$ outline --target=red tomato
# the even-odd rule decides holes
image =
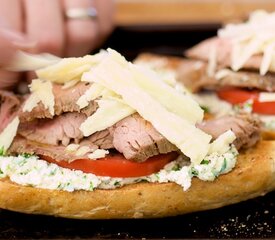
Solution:
[[[259,94],[260,92],[256,90],[251,91],[238,88],[224,88],[217,91],[217,94],[219,98],[228,102],[232,104],[241,104],[249,100],[253,100],[253,112],[263,114],[275,115],[275,102],[259,102]]]
[[[109,155],[104,158],[94,160],[88,159],[79,159],[72,162],[62,161],[57,161],[48,156],[40,155],[40,158],[45,160],[51,163],[54,163],[62,167],[71,169],[76,170],[80,170],[86,173],[92,173],[99,176],[122,177],[137,177],[149,175],[153,173],[157,172],[163,168],[166,164],[173,160],[175,160],[178,155],[176,152],[171,152],[171,153],[154,156],[146,160],[145,162],[139,163],[127,160],[122,154]]]

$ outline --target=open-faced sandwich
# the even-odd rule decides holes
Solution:
[[[233,111],[245,111],[257,114],[262,122],[264,138],[275,139],[275,74],[275,59],[274,55],[275,51],[275,36],[274,32],[275,22],[275,13],[269,13],[262,11],[255,11],[250,16],[248,20],[244,23],[230,24],[219,30],[217,36],[202,42],[185,52],[186,58],[178,58],[165,56],[149,55],[139,55],[137,62],[149,63],[155,67],[164,71],[168,69],[172,72],[177,75],[178,80],[184,82],[187,88],[194,93],[198,93],[198,101],[203,106],[213,115],[220,116]]]
[[[47,65],[36,71],[37,77],[30,85],[30,94],[26,96],[17,96],[11,93],[1,92],[0,127],[0,143],[1,147],[0,168],[0,208],[27,213],[44,214],[72,218],[95,219],[124,218],[149,218],[171,216],[197,211],[216,208],[262,195],[275,189],[275,141],[260,141],[260,126],[258,118],[244,113],[229,115],[205,121],[203,110],[183,85],[177,83],[171,75],[165,75],[127,61],[117,51],[109,50],[80,58],[55,59],[49,60]]]

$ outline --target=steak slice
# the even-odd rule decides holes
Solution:
[[[53,92],[55,99],[54,111],[55,115],[60,115],[67,112],[82,112],[89,116],[97,109],[97,104],[95,101],[91,101],[88,106],[80,110],[79,107],[76,103],[80,96],[82,96],[90,86],[90,83],[80,82],[74,86],[70,88],[62,89],[62,85],[53,84]],[[48,109],[45,109],[44,105],[40,102],[31,112],[23,112],[21,109],[20,116],[20,121],[22,122],[31,121],[37,118],[53,118]]]
[[[18,134],[24,137],[29,140],[45,144],[57,145],[61,145],[66,146],[70,143],[79,143],[83,136],[82,132],[79,129],[80,125],[85,121],[86,117],[85,113],[78,113],[74,112],[72,113],[65,113],[59,116],[57,116],[52,119],[36,119],[30,122],[25,122],[21,123],[18,130]]]
[[[234,143],[237,149],[244,148],[248,148],[254,145],[260,138],[260,123],[259,119],[251,115],[247,114],[238,114],[240,115],[225,116],[215,119],[204,121],[203,123],[197,124],[197,127],[209,134],[215,139],[220,135],[228,130],[232,130],[236,136]]]
[[[72,143],[79,144],[81,140],[83,142],[92,143],[100,148],[107,149],[113,148],[113,137],[108,129],[94,133],[94,134],[86,138],[85,139],[83,135],[79,128],[82,123],[86,120],[86,115],[83,113],[78,113],[75,112],[71,113],[65,113],[59,116],[56,116],[52,119],[37,119],[31,122],[21,123],[18,130],[18,134],[29,140],[44,144],[57,145],[55,146],[61,145],[66,146]]]
[[[11,92],[5,91],[0,91],[0,134],[8,124],[12,121],[15,116],[17,116],[21,103],[21,98],[17,96]]]
[[[80,156],[76,156],[74,152],[67,151],[65,146],[60,145],[56,145],[44,144],[38,143],[19,136],[17,136],[14,140],[8,151],[8,153],[13,154],[22,154],[26,153],[30,154],[41,155],[45,156],[50,157],[55,160],[60,161],[62,160],[70,162],[81,158],[88,158],[89,153],[85,153],[85,154]],[[88,144],[87,142],[83,143],[81,141],[80,145],[83,146],[88,146],[93,151],[97,149],[99,148],[97,146],[92,144],[93,143]]]
[[[266,75],[262,76],[256,72],[250,71],[241,71],[235,72],[228,69],[227,68],[220,78],[219,76],[218,78],[219,70],[224,70],[220,68],[217,72],[215,76],[208,76],[207,71],[207,63],[202,61],[194,60],[184,60],[178,70],[178,80],[184,84],[188,88],[193,92],[197,92],[203,89],[216,89],[222,87],[232,87],[255,88],[263,91],[267,91],[271,92],[275,91],[275,74],[271,73],[267,73]]]
[[[159,133],[158,133],[152,125],[137,114],[130,115],[132,116],[127,117],[116,124],[113,129],[113,144],[115,148],[125,156],[125,158],[130,159],[134,161],[141,162],[155,155],[167,153],[178,150],[177,147],[172,144],[165,138]]]
[[[226,86],[239,87],[251,88],[255,88],[260,90],[273,92],[275,89],[275,74],[271,73],[268,73],[263,76],[259,75],[259,73],[254,71],[241,71],[235,72],[229,69],[225,69],[220,64],[217,68],[217,71],[215,75],[211,76],[207,73],[208,65],[207,61],[191,59],[185,59],[187,58],[169,56],[153,54],[140,54],[135,61],[139,63],[147,64],[156,68],[160,70],[170,70],[174,72],[177,80],[182,83],[190,90],[193,92],[197,92],[203,89],[215,89]]]
[[[210,51],[210,49],[214,47],[216,48],[217,56],[217,63],[223,67],[230,67],[231,65],[232,44],[230,40],[230,39],[221,38],[217,37],[212,37],[214,38],[207,39],[203,41],[191,48],[185,52],[185,56],[192,59],[197,59],[202,60],[208,62]],[[244,69],[248,69],[259,70],[260,68],[263,57],[262,55],[253,55],[253,56],[249,58],[242,68]]]

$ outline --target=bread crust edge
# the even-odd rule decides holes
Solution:
[[[174,183],[142,183],[134,184],[111,190],[107,190],[97,189],[93,191],[79,191],[69,192],[57,190],[50,190],[18,185],[6,178],[0,180],[0,208],[25,213],[49,215],[60,217],[82,219],[111,219],[134,218],[155,218],[179,215],[199,211],[217,208],[236,203],[259,196],[261,196],[275,189],[275,141],[261,141],[254,147],[239,154],[236,167],[230,173],[222,175],[212,182],[208,182],[197,179],[192,179],[192,186],[187,191],[183,191],[182,187]]]

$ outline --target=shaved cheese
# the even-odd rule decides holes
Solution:
[[[247,22],[239,24],[228,24],[222,29],[218,30],[218,36],[221,38],[229,39],[233,45],[233,50],[231,56],[231,67],[235,72],[242,68],[247,61],[254,55],[262,54],[263,56],[260,68],[260,74],[264,75],[270,70],[274,72],[275,70],[275,54],[274,50],[275,34],[274,30],[275,28],[275,12],[269,13],[259,10],[252,13],[249,18]]]
[[[10,146],[13,140],[16,135],[19,124],[19,118],[17,117],[15,117],[7,126],[0,135],[0,147],[4,149],[6,152]]]
[[[215,77],[215,79],[219,80],[224,78],[228,76],[232,71],[228,69],[220,69],[220,70],[216,72]]]
[[[274,53],[275,42],[274,42],[270,44],[264,49],[264,51],[263,60],[262,60],[260,68],[260,75],[265,75],[268,71],[270,67]]]
[[[81,146],[78,144],[69,144],[66,148],[65,150],[69,152],[74,152]]]
[[[108,89],[107,89],[101,85],[96,83],[93,83],[89,89],[77,100],[77,104],[80,108],[81,109],[87,106],[88,106],[89,102],[98,98],[101,97],[104,99],[109,98],[109,99],[112,98],[118,99],[119,97],[117,94],[112,91]]]
[[[215,45],[212,45],[209,54],[209,56],[207,70],[207,75],[211,77],[214,76],[215,70],[216,72],[217,62],[217,49]]]
[[[259,95],[259,102],[274,102],[275,100],[275,93],[264,92],[260,92]]]
[[[237,71],[242,68],[242,66],[246,63],[249,58],[255,54],[259,53],[258,52],[259,46],[260,48],[261,42],[257,39],[253,39],[253,40],[249,42],[246,46],[243,47],[243,49],[238,57],[239,58],[234,59],[234,60],[231,65],[231,68],[235,71]]]
[[[76,103],[80,108],[81,109],[87,106],[88,106],[89,102],[96,99],[97,98],[102,95],[102,93],[104,89],[104,87],[98,84],[94,83],[93,83],[89,89],[78,99]]]
[[[223,154],[229,150],[230,148],[230,143],[231,145],[236,138],[236,136],[233,131],[229,130],[227,131],[219,136],[219,137],[210,144],[209,154],[217,152],[219,154]]]
[[[30,89],[32,93],[31,95],[25,103],[23,107],[23,112],[30,112],[36,105],[37,107],[37,103],[41,101],[45,108],[49,110],[50,113],[53,117],[54,113],[54,104],[55,104],[53,91],[52,90],[52,83],[48,81],[43,81],[39,79],[34,79],[36,80],[33,80],[30,86]]]
[[[96,150],[90,154],[89,153],[88,158],[93,159],[103,158],[110,153],[108,152],[110,151],[102,149],[98,149]]]
[[[157,74],[149,69],[138,66],[132,64],[127,62],[121,55],[116,52],[112,50],[107,50],[110,52],[109,59],[110,65],[108,67],[112,73],[117,71],[112,63],[119,64],[118,68],[125,73],[125,81],[130,91],[132,85],[147,93],[151,96],[168,110],[183,118],[187,119],[190,123],[194,123],[202,121],[203,117],[203,111],[195,100],[190,97],[186,89],[186,94],[182,94],[182,92],[178,91],[160,80]],[[89,77],[92,75],[92,72],[83,74],[82,81],[92,81],[93,77]],[[185,91],[184,87],[180,90]],[[114,75],[111,79],[116,77]],[[95,68],[93,71],[97,70]],[[104,87],[108,88],[107,86]]]
[[[77,80],[72,80],[70,81],[65,83],[62,87],[62,89],[67,89],[72,87],[76,85],[79,81]]]
[[[146,84],[143,79],[154,82],[156,81],[148,75],[146,75],[138,68],[129,67],[128,63],[117,54],[115,54],[111,51],[110,55],[102,60],[102,62],[91,72],[83,74],[83,77],[86,81],[95,82],[119,94],[122,98],[131,108],[136,110],[143,118],[151,123],[156,129],[160,133],[179,148],[186,156],[190,157],[192,162],[199,163],[206,155],[208,153],[211,136],[198,129],[190,122],[191,117],[184,118],[171,111],[169,111],[167,105],[158,101],[160,96],[158,94],[154,95],[151,91],[151,83]],[[165,100],[170,101],[169,89]],[[185,101],[181,107],[183,109],[188,108]],[[155,85],[156,89],[161,89],[162,86],[160,88]],[[93,124],[90,124],[90,128],[92,128]],[[108,110],[108,112],[111,117],[112,115]],[[190,114],[195,115],[191,111]],[[192,119],[196,119],[194,115]],[[200,121],[200,116],[197,117]]]
[[[77,156],[83,156],[89,152],[93,151],[92,150],[89,146],[82,146],[78,148],[75,154]]]
[[[203,111],[195,100],[190,97],[190,94],[183,94],[172,87],[161,81],[156,74],[152,71],[148,69],[140,67],[130,64],[129,67],[130,74],[132,75],[134,83],[140,88],[145,91],[151,96],[168,110],[183,118],[187,119],[190,123],[194,123],[202,121],[203,117]]]
[[[112,126],[119,121],[135,112],[135,110],[130,107],[122,102],[114,99],[101,99],[103,100],[98,100],[98,104],[99,106],[95,113],[89,117],[81,124],[80,129],[82,132],[84,136],[89,136],[94,133],[98,131],[103,130],[107,128]]]
[[[35,70],[52,65],[61,60],[56,56],[49,54],[33,54],[27,53],[20,51],[18,51],[10,65],[8,67],[9,70],[16,71],[31,71]]]
[[[93,55],[87,55],[83,57],[75,58],[65,58],[53,65],[51,65],[45,68],[37,70],[36,73],[39,78],[44,80],[48,80],[54,82],[62,84],[73,80],[80,80],[83,73],[88,71],[92,68],[91,67],[95,65],[104,57],[105,53],[106,52],[100,52],[100,53]]]

